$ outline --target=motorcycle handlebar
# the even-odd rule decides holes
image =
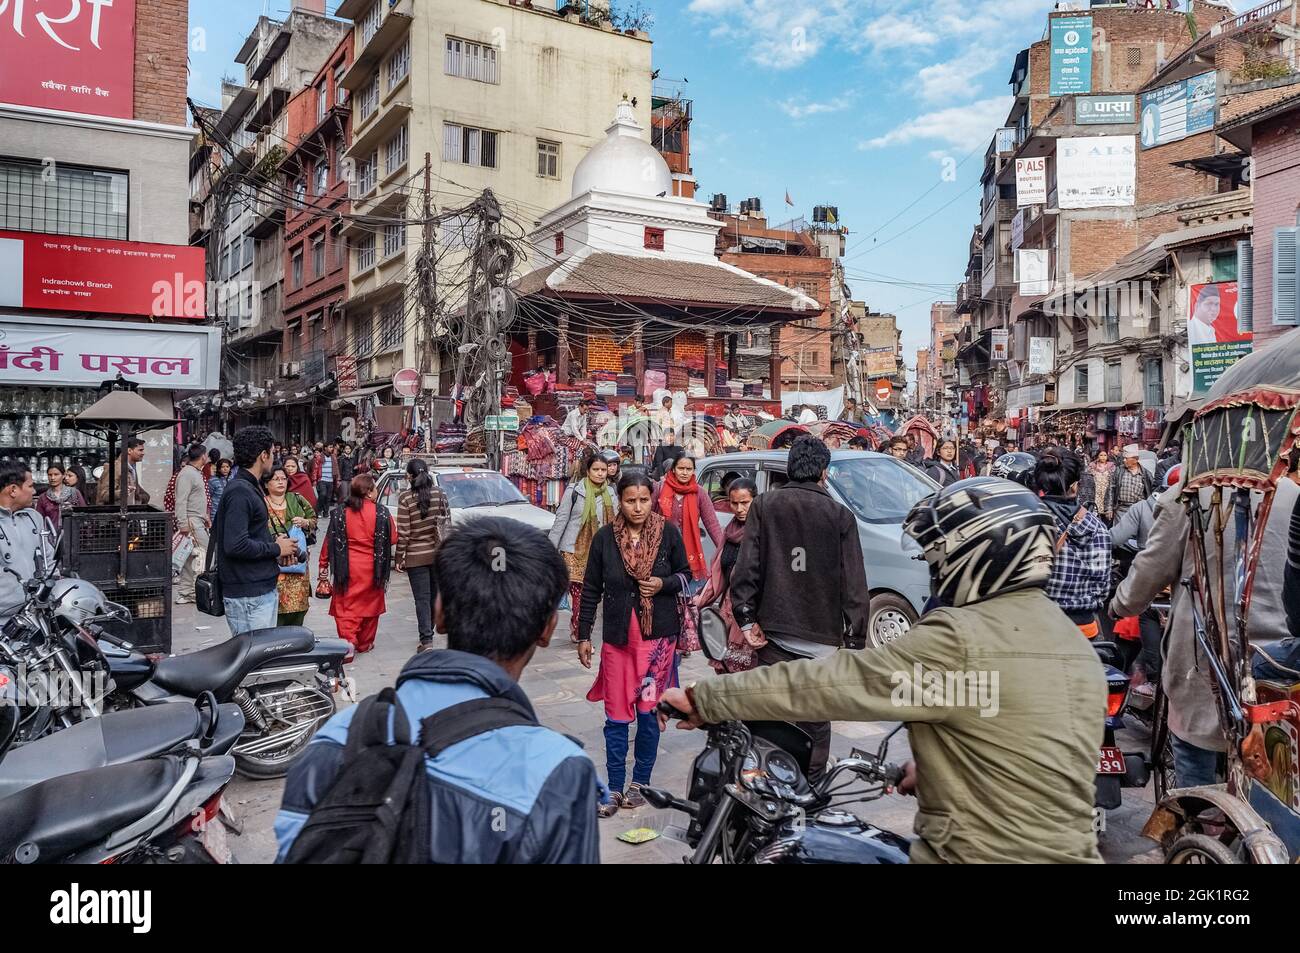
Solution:
[[[657,706],[657,711],[662,714],[673,720],[684,720],[690,718],[689,714],[680,710],[666,702],[660,701]]]

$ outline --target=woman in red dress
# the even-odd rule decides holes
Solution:
[[[322,574],[329,571],[333,593],[329,612],[335,619],[339,637],[351,642],[359,654],[373,649],[379,618],[385,611],[385,590],[392,570],[392,548],[397,538],[395,523],[386,508],[376,502],[376,482],[369,473],[360,473],[349,484],[349,496],[344,505],[332,518],[326,544],[322,549],[320,568]]]

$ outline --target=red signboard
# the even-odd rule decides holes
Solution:
[[[393,375],[392,382],[393,390],[398,396],[407,397],[414,397],[418,395],[420,388],[420,375],[414,368],[404,368],[399,370]]]
[[[205,316],[205,254],[203,248],[18,232],[0,231],[0,307],[77,311],[201,319]]]
[[[3,66],[0,70],[0,102],[78,113],[132,119],[135,42],[135,0],[0,0],[0,48],[3,52]]]
[[[892,383],[888,380],[877,380],[874,384],[876,398],[882,402],[888,401],[892,395]]]

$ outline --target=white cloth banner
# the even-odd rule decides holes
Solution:
[[[844,388],[842,386],[831,390],[804,392],[782,392],[781,398],[783,414],[789,411],[794,406],[806,404],[826,407],[828,419],[833,420],[839,420],[844,410]]]
[[[1135,173],[1136,151],[1135,136],[1060,137],[1057,142],[1057,170],[1058,204],[1061,209],[1131,206],[1135,205]]]
[[[1029,342],[1028,374],[1050,374],[1054,365],[1054,339],[1049,337],[1032,337]]]
[[[1019,294],[1023,296],[1045,294],[1051,290],[1051,281],[1049,271],[1049,249],[1026,249],[1022,248],[1017,251],[1017,272],[1019,284]]]

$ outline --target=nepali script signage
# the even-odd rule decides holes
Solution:
[[[1142,95],[1141,144],[1145,150],[1214,129],[1216,100],[1216,72],[1210,71],[1177,83],[1171,84]]]
[[[220,329],[213,326],[193,327],[41,318],[0,315],[0,384],[45,386],[58,385],[96,385],[120,375],[141,386],[175,390],[212,390],[219,389]]]
[[[1050,22],[1050,80],[1049,95],[1054,97],[1071,94],[1090,93],[1092,86],[1091,56],[1092,16],[1085,16],[1052,18]]]
[[[170,245],[0,230],[0,307],[80,311],[160,317],[203,319],[205,311],[205,252],[201,247]]]
[[[61,3],[30,0],[0,0],[0,48],[3,52],[3,65],[0,69],[0,102],[51,110],[129,119],[134,115],[135,0],[65,0]]]
[[[1135,121],[1135,97],[1131,95],[1115,95],[1113,96],[1100,96],[1078,97],[1074,100],[1075,123],[1079,125],[1114,124],[1129,124]]]

